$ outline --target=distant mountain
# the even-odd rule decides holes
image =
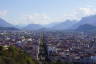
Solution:
[[[68,20],[61,22],[57,22],[42,26],[43,25],[35,24],[30,24],[24,27],[24,25],[20,25],[14,26],[11,24],[5,21],[4,19],[0,18],[0,30],[4,30],[5,29],[6,30],[11,29],[9,30],[14,30],[18,28],[24,30],[35,30],[44,31],[48,31],[61,30],[83,30],[87,29],[85,30],[92,28],[93,29],[95,25],[96,27],[96,15],[90,15],[92,16],[87,16],[82,18],[80,21],[72,20]],[[84,28],[83,29],[83,27],[84,27]]]
[[[26,27],[26,25],[21,24],[19,25],[15,25],[15,27],[19,29],[24,29],[22,28]]]
[[[4,20],[5,19],[0,18],[0,27],[13,27],[13,25]]]
[[[67,20],[63,22],[61,22],[50,24],[47,26],[49,29],[50,30],[77,30],[77,29],[81,30],[85,29],[84,30],[86,29],[87,30],[91,28],[92,29],[94,29],[94,26],[96,26],[96,15],[92,15],[84,17],[81,19],[81,20],[76,22],[74,19],[73,21]],[[84,28],[83,29],[83,27],[84,27]],[[47,28],[47,30],[48,30],[48,29]]]
[[[75,23],[76,25],[76,21],[74,20],[75,21],[67,20],[66,21],[53,24],[53,25],[52,27],[52,23],[50,29],[55,30],[67,30],[71,29],[71,28]],[[50,25],[49,24],[49,26],[50,26]]]
[[[38,24],[31,24],[27,25],[27,26],[22,29],[24,30],[38,30],[43,28],[43,26]]]
[[[80,20],[80,24],[89,24],[95,26],[96,26],[96,15],[93,15],[85,17]]]
[[[93,15],[84,17],[79,21],[78,20],[78,24],[77,22],[76,24],[72,26],[72,29],[76,29],[77,28],[81,25],[88,24],[94,26],[96,26],[96,15]]]
[[[88,24],[82,24],[84,25],[80,25],[76,30],[77,31],[96,31],[96,26],[95,26]]]
[[[20,30],[14,27],[0,27],[0,30]]]
[[[5,19],[0,18],[0,30],[19,30],[16,28],[11,24],[4,20]]]

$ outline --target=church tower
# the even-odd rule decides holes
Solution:
[[[44,35],[44,33],[41,33],[39,43],[38,54],[38,58],[39,64],[48,64],[49,59],[48,56],[48,51],[46,41]]]

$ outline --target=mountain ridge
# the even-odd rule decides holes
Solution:
[[[0,30],[20,30],[18,29],[11,24],[9,23],[5,20],[1,18],[0,19]]]
[[[83,17],[81,20],[77,21],[76,20],[66,20],[61,22],[52,23],[44,26],[39,24],[30,24],[26,26],[21,28],[19,26],[14,26],[6,21],[4,19],[0,18],[0,27],[1,27],[1,29],[7,29],[10,28],[14,30],[17,27],[20,28],[21,30],[31,30],[32,31],[33,30],[33,31],[36,30],[36,31],[40,31],[40,30],[42,31],[42,30],[48,31],[49,30],[49,31],[53,31],[53,30],[76,30],[79,29],[79,28],[81,29],[83,25],[85,25],[84,28],[85,28],[86,24],[88,24],[87,27],[89,26],[89,27],[96,26],[96,15],[90,15],[90,16]],[[92,26],[89,25],[92,25]],[[14,29],[13,28],[14,27]],[[81,28],[80,28],[81,27]],[[86,28],[87,29],[87,28]]]

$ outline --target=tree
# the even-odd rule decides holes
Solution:
[[[22,50],[23,49],[17,48],[14,46],[9,46],[8,49],[4,49],[4,47],[2,46],[0,46],[0,54],[1,52],[0,57],[0,64],[36,64],[29,55]]]

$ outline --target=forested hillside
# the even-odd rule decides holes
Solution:
[[[0,46],[0,64],[36,64],[32,59],[29,55],[28,57],[28,54],[27,54],[22,50],[20,48],[16,48],[15,46],[6,47],[8,46]]]

